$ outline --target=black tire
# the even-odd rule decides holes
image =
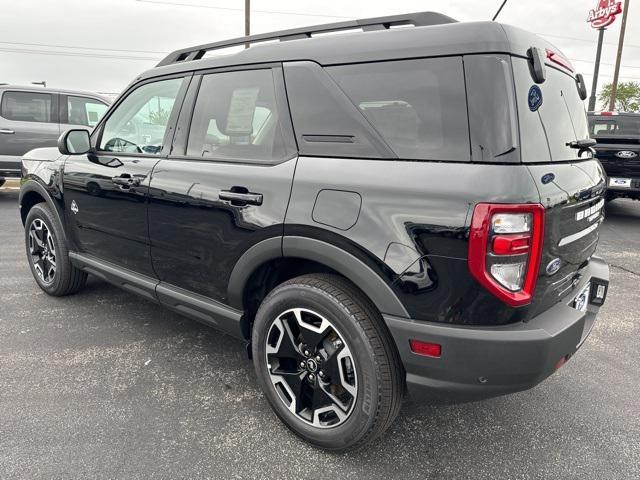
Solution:
[[[404,371],[396,348],[379,312],[366,296],[343,277],[329,274],[311,274],[297,277],[278,286],[264,299],[256,315],[252,335],[253,360],[260,386],[276,414],[290,430],[311,444],[327,450],[359,449],[382,434],[391,424],[400,410],[404,391]],[[273,341],[268,336],[279,338],[280,325],[290,321],[291,309],[320,318],[326,319],[335,330],[321,341],[318,358],[328,362],[319,364],[315,382],[304,383],[311,372],[303,367],[305,358],[298,358],[299,362],[290,362],[302,371],[299,382],[304,385],[300,395],[310,404],[309,389],[316,389],[322,374],[322,364],[331,372],[327,351],[321,346],[327,344],[327,338],[344,339],[344,350],[350,353],[348,362],[353,362],[355,372],[352,387],[357,394],[349,400],[351,409],[342,420],[329,420],[338,423],[334,426],[316,426],[296,412],[298,406],[288,399],[293,390],[285,392],[274,378],[282,378],[272,372],[285,371],[281,364],[285,360],[267,360],[268,342],[273,353]],[[345,384],[344,373],[351,364],[342,363],[338,381],[332,380],[336,375],[323,376],[331,382]],[[292,334],[292,343],[302,342],[294,354],[301,356],[305,337]],[[326,387],[325,394],[329,389],[337,396],[342,387],[323,383]],[[306,414],[316,422],[316,416],[310,410]],[[300,335],[310,333],[304,328],[299,328]],[[336,343],[343,344],[338,340],[328,344],[331,348]],[[276,345],[281,349],[279,341],[275,340]],[[336,415],[329,411],[329,417]]]
[[[25,223],[25,245],[28,262],[35,280],[41,289],[53,296],[63,296],[78,292],[86,284],[87,274],[73,266],[69,259],[65,235],[57,218],[46,203],[40,203],[33,206],[28,213]],[[41,251],[45,248],[32,238],[32,228],[38,231],[46,231],[45,235],[51,235],[50,241],[55,248]],[[42,274],[42,265],[44,262],[45,270],[50,270],[51,262],[42,258],[44,252],[55,262],[53,274],[46,275]],[[32,249],[39,252],[32,256]],[[40,271],[38,271],[36,264],[40,266]],[[38,239],[42,242],[48,243],[42,239]],[[51,250],[54,254],[51,258]],[[40,264],[36,259],[37,255]],[[37,245],[34,249],[33,245]]]

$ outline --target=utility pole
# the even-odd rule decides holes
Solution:
[[[629,0],[625,0],[621,27],[618,46],[614,75],[609,106],[609,110],[612,111],[615,109],[615,103],[617,91],[617,87],[622,53],[625,33],[627,17],[629,6]]]
[[[496,20],[498,16],[501,12],[507,1],[508,0],[504,0],[495,14],[492,19],[492,21],[494,21]]]
[[[250,34],[250,0],[245,0],[245,36],[249,36]],[[248,41],[246,44],[245,42],[245,48],[249,48],[250,44]]]
[[[588,107],[588,111],[594,111],[596,102],[596,94],[598,79],[600,63],[603,42],[603,38],[605,27],[599,28],[596,56],[594,70],[592,82],[591,94],[589,100]]]

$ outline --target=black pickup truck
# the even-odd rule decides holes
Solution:
[[[640,199],[640,113],[596,112],[589,112],[588,117],[591,137],[597,140],[596,151],[596,156],[602,164],[608,179],[606,199],[625,198]]]

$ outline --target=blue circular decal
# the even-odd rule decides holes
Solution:
[[[541,180],[543,184],[547,184],[551,182],[555,179],[555,175],[552,173],[547,173],[541,177]]]
[[[530,87],[528,94],[528,104],[529,108],[532,112],[537,110],[541,106],[543,101],[541,89],[536,85]]]

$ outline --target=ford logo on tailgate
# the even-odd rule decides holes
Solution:
[[[625,151],[620,151],[615,154],[618,158],[625,158],[623,159],[633,158],[637,157],[637,153],[627,150],[623,150]]]

